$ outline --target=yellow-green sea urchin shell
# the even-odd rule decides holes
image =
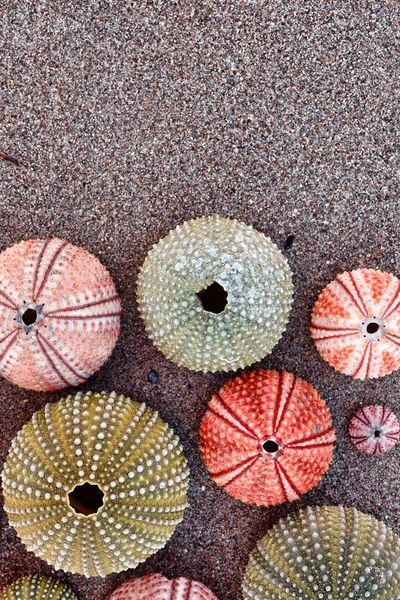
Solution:
[[[45,577],[41,577],[37,575],[29,575],[18,580],[0,591],[0,600],[77,600],[76,596],[69,587],[53,578]]]
[[[90,576],[104,576],[109,573],[135,567],[166,544],[183,516],[189,475],[185,458],[178,438],[167,424],[151,409],[128,398],[111,393],[89,393],[67,397],[38,411],[13,440],[2,476],[6,511],[10,522],[27,548],[57,568]]]
[[[356,600],[398,600],[400,596],[400,540],[385,524],[356,510],[340,506],[308,508],[279,521],[259,542],[250,557],[242,587],[245,600]]]
[[[180,365],[194,370],[211,371],[227,371],[244,367],[261,359],[273,349],[286,327],[291,306],[293,289],[290,270],[286,260],[274,243],[252,227],[238,221],[219,217],[204,217],[186,222],[171,232],[151,249],[141,269],[138,280],[138,303],[148,334],[165,356]],[[208,292],[208,298],[215,306],[206,306],[203,300]]]

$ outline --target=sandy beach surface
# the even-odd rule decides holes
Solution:
[[[356,409],[366,404],[385,403],[400,417],[400,372],[377,380],[357,381],[335,372],[318,354],[309,335],[310,311],[322,288],[340,272],[361,267],[379,268],[399,275],[399,198],[400,176],[399,143],[399,2],[392,0],[177,1],[104,2],[3,0],[0,4],[0,194],[0,249],[30,237],[63,237],[90,250],[110,269],[123,301],[122,333],[115,351],[103,369],[81,387],[86,390],[115,390],[155,407],[181,437],[191,469],[190,505],[183,521],[166,547],[137,569],[91,580],[58,572],[82,600],[104,600],[115,587],[132,576],[159,571],[170,577],[182,575],[205,582],[221,600],[239,600],[241,581],[251,548],[277,519],[302,506],[339,503],[368,512],[400,532],[400,447],[379,458],[366,456],[353,449],[348,437],[348,422]],[[312,383],[330,406],[338,434],[333,463],[318,487],[293,504],[260,509],[233,499],[211,482],[199,454],[199,424],[211,396],[233,373],[205,375],[179,368],[164,358],[146,336],[135,302],[137,273],[150,247],[185,219],[212,214],[235,217],[265,233],[285,252],[294,274],[295,294],[289,325],[278,346],[258,366],[290,370]],[[64,394],[28,392],[0,380],[0,462],[5,460],[12,438],[35,411]],[[0,586],[30,572],[53,573],[50,566],[26,551],[0,509]]]

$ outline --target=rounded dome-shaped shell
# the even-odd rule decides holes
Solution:
[[[129,580],[123,584],[111,594],[108,600],[218,600],[216,597],[204,584],[181,577],[176,579],[170,580],[160,574],[151,574],[146,576]]]
[[[337,370],[358,379],[375,378],[389,374],[400,367],[400,280],[391,274],[371,269],[360,269],[338,275],[321,293],[313,309],[311,332],[318,350],[324,359]]]
[[[385,524],[354,509],[339,506],[307,508],[279,521],[258,543],[250,557],[242,586],[244,600],[286,600],[290,598],[298,600],[398,600],[400,593],[400,540]]]
[[[349,427],[349,433],[351,441],[361,452],[372,455],[378,455],[387,452],[393,448],[400,439],[400,426],[397,417],[388,407],[381,405],[374,405],[364,407],[357,411],[352,418]]]
[[[97,258],[84,249],[74,246],[65,240],[54,238],[23,241],[0,253],[0,372],[5,378],[21,387],[38,391],[49,391],[79,385],[102,366],[112,352],[118,338],[121,307],[114,283],[109,273]]]
[[[155,411],[126,397],[107,393],[88,393],[65,398],[38,411],[13,440],[2,475],[6,511],[10,522],[26,547],[58,569],[91,576],[104,576],[109,573],[135,567],[165,545],[184,515],[189,474],[185,458],[177,436]]]
[[[0,600],[77,600],[76,596],[68,586],[53,578],[47,577],[43,577],[36,575],[29,575],[18,580],[0,591]]]
[[[218,217],[204,217],[183,223],[151,249],[141,269],[138,280],[138,304],[149,336],[167,358],[186,368],[207,372],[236,370],[259,360],[271,351],[280,338],[287,324],[292,300],[293,289],[290,270],[286,260],[275,244],[261,233],[239,221]]]
[[[335,432],[328,407],[311,384],[285,371],[258,370],[229,380],[212,398],[202,422],[200,435],[202,456],[213,480],[235,498],[259,505],[274,505],[298,499],[317,484],[329,466],[332,459]]]

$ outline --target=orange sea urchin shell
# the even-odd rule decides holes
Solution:
[[[97,258],[84,249],[76,247],[64,240],[54,239],[22,241],[0,253],[0,372],[8,380],[22,387],[39,391],[49,391],[79,385],[102,366],[115,346],[119,334],[120,302],[111,276]]]
[[[313,309],[311,332],[319,352],[336,370],[358,379],[375,378],[389,374],[400,367],[400,280],[391,274],[371,269],[362,269],[354,271],[342,273],[323,290]]]
[[[228,381],[212,398],[201,425],[201,448],[204,461],[214,481],[234,497],[243,501],[268,506],[298,499],[317,484],[331,463],[335,435],[329,409],[312,385],[286,371],[257,370]]]
[[[108,600],[218,600],[216,597],[204,584],[181,577],[173,580],[169,580],[161,574],[151,574],[146,576],[129,580],[112,593]]]

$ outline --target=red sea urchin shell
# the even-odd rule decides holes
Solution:
[[[216,597],[204,584],[181,577],[173,580],[169,580],[160,574],[151,574],[146,576],[129,580],[112,593],[108,600],[218,600]]]
[[[354,271],[342,273],[323,290],[313,309],[311,332],[319,352],[336,370],[358,379],[375,378],[389,374],[400,367],[400,280],[391,274],[371,269],[362,269]]]
[[[8,380],[22,387],[39,391],[49,391],[80,384],[102,366],[115,346],[119,334],[120,302],[111,276],[97,258],[84,249],[72,245],[67,241],[55,238],[23,241],[7,249],[0,254],[0,372]]]
[[[201,448],[204,461],[214,481],[234,497],[243,501],[268,506],[298,499],[317,484],[329,466],[332,458],[335,433],[328,407],[311,384],[285,371],[258,370],[229,380],[212,398],[201,425]]]
[[[400,428],[398,420],[396,416],[387,406],[378,405],[364,407],[357,411],[350,422],[349,431],[350,438],[353,444],[361,451],[368,454],[375,455],[385,453],[392,449],[400,438]]]

